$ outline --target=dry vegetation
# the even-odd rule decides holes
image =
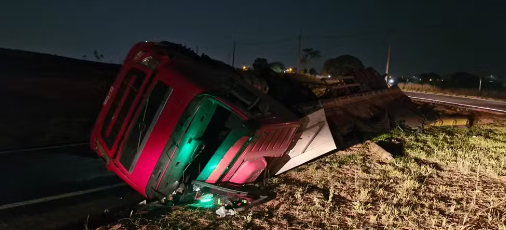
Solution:
[[[134,216],[102,229],[506,229],[506,185],[503,177],[506,173],[506,135],[505,118],[489,118],[480,120],[477,126],[470,129],[434,128],[427,130],[423,133],[405,133],[397,130],[378,137],[374,141],[393,150],[399,147],[394,159],[388,162],[380,161],[368,152],[366,146],[360,146],[328,156],[269,181],[269,189],[276,190],[277,196],[274,200],[234,216],[221,219],[214,214],[214,210],[195,210],[183,208],[146,216]]]
[[[439,87],[435,86],[431,84],[403,83],[399,83],[398,85],[400,89],[404,91],[421,92],[425,92],[445,94],[472,97],[476,97],[478,92],[477,93],[477,89],[443,89]],[[506,99],[506,92],[500,91],[482,90],[479,97],[486,98],[495,99],[499,99],[503,100]]]

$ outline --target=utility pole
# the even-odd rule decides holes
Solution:
[[[301,43],[302,39],[300,34],[298,37],[298,47],[297,62],[297,72],[300,72],[300,67],[301,51]]]
[[[386,74],[388,77],[389,71],[389,65],[390,59],[391,49],[389,44],[388,49],[387,59],[386,68]]]
[[[484,78],[480,77],[479,78],[479,84],[478,97],[481,93],[482,83],[482,79]]]
[[[235,67],[235,58],[236,46],[236,42],[234,39],[233,43],[233,47],[232,58],[232,67]]]

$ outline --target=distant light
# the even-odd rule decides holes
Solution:
[[[247,67],[245,66],[242,67],[243,70],[247,70]]]
[[[394,83],[394,81],[395,80],[391,79],[389,81],[390,84]]]
[[[429,80],[432,81],[432,79]]]
[[[331,75],[328,75],[328,78],[331,78]]]
[[[441,81],[444,81],[442,78]]]

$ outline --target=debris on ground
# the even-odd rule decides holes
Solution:
[[[235,211],[232,209],[227,209],[223,206],[220,207],[220,208],[216,210],[216,214],[221,218],[222,218],[228,215],[230,216],[235,215]]]

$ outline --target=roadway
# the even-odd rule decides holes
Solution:
[[[64,147],[64,148],[35,151],[17,152],[9,152],[0,154],[0,167],[3,173],[0,176],[0,180],[2,183],[2,190],[0,190],[0,205],[16,202],[61,194],[81,190],[108,185],[115,183],[120,183],[121,181],[111,173],[107,171],[103,162],[90,151],[87,145],[82,146]]]
[[[506,102],[497,101],[481,99],[477,98],[469,98],[453,96],[444,95],[432,94],[413,92],[403,92],[412,99],[419,100],[429,101],[437,103],[439,102],[451,104],[458,106],[468,107],[470,108],[490,110],[503,113],[506,113]]]
[[[103,162],[93,153],[89,149],[88,145],[77,146],[18,152],[0,152],[0,167],[2,171],[0,178],[2,184],[0,192],[0,229],[43,229],[42,225],[48,229],[68,228],[69,224],[81,227],[89,215],[101,219],[104,210],[115,210],[122,207],[131,207],[143,198],[120,180],[117,176],[107,171]],[[101,221],[92,218],[92,222]]]

